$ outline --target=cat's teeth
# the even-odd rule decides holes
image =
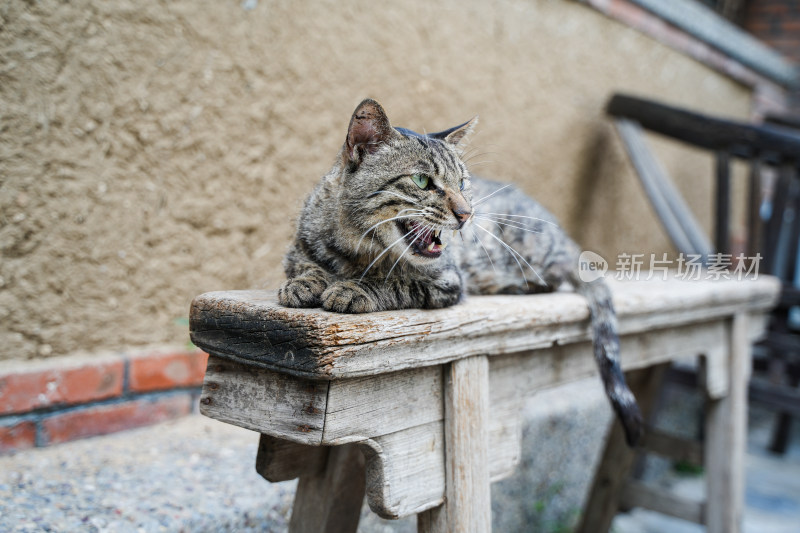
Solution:
[[[441,230],[439,229],[434,232],[434,236],[437,238],[439,238],[441,233]]]
[[[444,243],[444,242],[439,246],[442,251],[447,247],[447,243]]]
[[[453,237],[455,237],[458,232],[458,230],[454,230],[453,233]]]
[[[428,246],[427,249],[428,252],[432,252],[435,245],[432,241]]]

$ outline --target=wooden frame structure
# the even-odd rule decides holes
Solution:
[[[791,419],[800,415],[800,332],[791,319],[792,309],[800,307],[800,266],[798,262],[800,242],[800,120],[791,116],[770,116],[766,125],[757,125],[714,117],[629,95],[615,94],[607,104],[607,111],[614,119],[616,127],[653,209],[676,248],[684,254],[698,254],[707,264],[711,253],[730,253],[731,165],[734,158],[750,162],[747,201],[747,242],[744,250],[748,257],[761,256],[760,272],[780,277],[783,282],[780,300],[773,313],[768,335],[759,347],[765,354],[764,366],[768,366],[770,380],[754,380],[750,386],[750,397],[781,412],[770,449],[782,454],[787,444]],[[715,220],[713,245],[707,238],[678,191],[647,146],[643,130],[647,130],[714,153],[716,162],[715,181]],[[763,172],[770,167],[776,174],[770,193],[765,195]]]
[[[463,304],[443,310],[409,310],[356,315],[339,315],[316,309],[287,309],[276,303],[274,293],[259,290],[206,293],[193,301],[190,322],[192,341],[210,354],[201,400],[201,414],[261,433],[257,470],[271,482],[300,477],[290,529],[294,532],[355,532],[364,493],[372,510],[387,519],[416,514],[420,532],[486,532],[491,530],[490,483],[511,473],[520,457],[521,409],[524,398],[541,390],[595,374],[585,301],[576,294],[563,292],[532,296],[471,297]],[[650,390],[647,376],[675,358],[702,355],[707,369],[703,383],[714,406],[707,426],[714,452],[709,455],[709,499],[697,511],[712,532],[735,531],[740,517],[746,413],[745,395],[750,342],[764,331],[764,313],[773,305],[779,289],[776,280],[765,277],[743,281],[651,281],[613,283],[612,287],[620,324],[623,363],[643,400]],[[588,511],[598,516],[611,505],[601,502]],[[612,445],[608,454],[628,453]]]

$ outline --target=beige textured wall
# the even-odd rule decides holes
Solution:
[[[237,1],[4,1],[0,14],[0,359],[64,354],[74,351],[186,340],[186,327],[180,323],[194,294],[210,290],[276,286],[282,278],[281,257],[292,233],[292,221],[305,194],[333,161],[354,106],[366,95],[380,99],[395,124],[432,132],[481,114],[481,125],[472,145],[485,154],[474,172],[517,182],[553,210],[583,245],[611,257],[619,251],[669,251],[668,242],[657,225],[602,111],[607,96],[617,88],[731,116],[746,117],[749,105],[749,90],[578,3],[565,0],[403,2],[262,0],[250,11]],[[709,158],[659,142],[659,152],[706,225],[710,203]]]

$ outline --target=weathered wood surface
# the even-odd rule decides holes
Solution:
[[[354,444],[330,448],[325,467],[320,473],[301,477],[296,491],[289,529],[289,533],[356,533],[365,491],[364,462],[363,457]]]
[[[445,531],[447,526],[446,521],[446,511],[443,505],[442,505],[418,514],[417,517],[417,533],[435,533]]]
[[[190,323],[192,341],[212,355],[313,380],[330,380],[371,375],[444,363],[469,356],[484,354],[499,355],[589,339],[588,310],[583,297],[567,292],[523,297],[513,296],[470,297],[464,303],[447,309],[390,311],[358,315],[342,315],[315,309],[289,309],[277,304],[274,293],[266,291],[230,291],[207,293],[196,298],[192,305]],[[743,310],[757,312],[770,308],[777,298],[778,281],[762,275],[758,280],[736,281],[664,281],[658,280],[611,283],[622,334],[628,334],[712,320]]]
[[[705,433],[705,461],[707,488],[705,523],[709,533],[737,533],[741,530],[744,507],[744,458],[746,446],[747,406],[747,393],[751,359],[751,346],[747,336],[749,318],[740,312],[729,323],[729,367],[730,383],[729,394],[721,399],[708,401],[706,408]]]
[[[611,431],[607,438],[604,452],[596,471],[580,523],[575,532],[594,533],[608,531],[612,521],[619,508],[623,489],[637,453],[626,445],[623,429],[619,421],[613,420]],[[628,383],[636,397],[645,420],[652,409],[661,382],[669,364],[665,363],[654,367],[641,369],[627,374]]]
[[[329,382],[311,381],[287,375],[275,373],[266,374],[258,369],[245,366],[211,356],[208,363],[200,400],[200,412],[208,417],[266,434],[304,444],[319,445],[322,439]]]
[[[615,127],[636,170],[641,184],[651,204],[676,248],[683,253],[697,253],[705,257],[712,252],[712,247],[702,228],[658,160],[654,156],[647,145],[643,130],[639,124],[629,119],[617,119],[615,123]]]
[[[426,367],[364,378],[326,382],[309,382],[264,369],[248,368],[211,356],[209,372],[202,397],[210,399],[209,405],[200,404],[204,414],[298,443],[322,445],[361,442],[367,461],[369,503],[375,512],[386,518],[405,516],[439,505],[444,499],[443,432],[443,383],[440,367]],[[521,419],[519,414],[525,398],[539,390],[593,375],[596,371],[590,343],[582,342],[489,358],[489,401],[491,416],[488,422],[488,467],[491,480],[501,479],[513,472],[520,458]],[[675,330],[659,330],[622,337],[621,342],[630,367],[639,368],[685,356],[696,355],[711,346],[711,353],[727,349],[729,332],[723,321],[691,324]],[[320,458],[309,452],[310,445],[293,449],[288,441],[267,455],[267,449],[259,452],[259,472],[270,480],[291,479],[317,467]],[[312,385],[328,387],[327,398],[307,395]],[[308,431],[310,417],[323,417],[312,425],[325,431]],[[722,366],[724,386],[727,392],[727,369]],[[311,411],[312,397],[318,411]]]
[[[713,150],[728,150],[734,157],[749,158],[758,156],[771,163],[786,161],[797,162],[800,157],[800,136],[785,129],[762,126],[716,118],[624,94],[615,94],[607,105],[607,112],[612,116],[634,120],[647,129],[693,145]]]
[[[319,474],[326,466],[328,457],[329,447],[316,446],[300,444],[268,435],[261,434],[256,460],[256,471],[263,477],[271,482],[277,482],[289,480],[304,476],[313,476]]]
[[[620,439],[619,428],[615,427],[608,441],[605,455],[597,472],[583,519],[579,531],[606,531],[619,507],[644,507],[658,512],[705,525],[710,533],[739,532],[742,524],[744,485],[744,462],[747,416],[747,383],[749,378],[751,341],[753,330],[751,317],[745,313],[738,313],[721,323],[725,330],[721,345],[726,360],[724,367],[727,383],[725,395],[715,397],[707,390],[708,398],[705,416],[705,443],[701,444],[676,438],[656,431],[648,432],[643,440],[643,449],[677,459],[684,459],[704,466],[706,470],[707,496],[705,501],[690,501],[637,481],[625,480],[634,452],[626,448]],[[644,412],[650,406],[638,396]],[[631,387],[638,389],[639,384],[631,379]]]
[[[381,517],[390,519],[416,514],[441,504],[445,496],[444,428],[442,420],[364,441],[359,445],[366,459],[367,497],[371,509]]]
[[[377,435],[383,435],[443,419],[442,382],[442,368],[437,366],[431,366],[379,375],[331,382],[327,402],[327,408],[322,443],[327,444],[338,444],[362,440]]]
[[[704,448],[702,443],[698,441],[685,439],[651,428],[643,436],[641,447],[649,452],[677,461],[687,462],[693,465],[699,466],[703,464],[703,458]]]
[[[653,487],[639,481],[629,480],[622,489],[621,497],[622,505],[628,508],[643,507],[664,514],[699,524],[704,524],[705,503],[682,498],[666,490]]]
[[[466,532],[487,533],[491,531],[491,509],[488,430],[489,426],[489,365],[487,356],[476,356],[453,361],[445,371],[445,491],[446,497],[443,505],[446,517],[446,527],[436,533],[457,533]]]
[[[371,508],[381,516],[394,518],[419,513],[420,531],[456,531],[468,521],[482,524],[474,530],[488,530],[488,480],[498,480],[512,471],[520,457],[520,411],[523,399],[539,390],[596,374],[584,300],[571,292],[525,297],[481,297],[449,309],[434,311],[411,310],[361,315],[337,315],[318,310],[285,309],[277,305],[268,292],[237,292],[205,294],[193,304],[193,339],[211,355],[201,400],[202,414],[263,433],[257,470],[270,480],[301,477],[302,501],[325,501],[324,492],[344,482],[330,454],[354,442],[366,459],[366,490]],[[778,283],[765,277],[753,282],[645,282],[613,284],[619,318],[624,369],[644,369],[682,356],[705,355],[705,383],[711,398],[724,398],[737,383],[729,375],[731,339],[745,343],[763,332],[762,312],[777,299]],[[721,502],[730,501],[734,494],[718,487]],[[482,383],[460,391],[456,383]],[[729,324],[733,315],[738,315],[734,337]],[[736,446],[723,452],[727,458],[738,453]],[[723,419],[733,413],[723,401]],[[465,371],[478,360],[483,368]]]
[[[329,382],[303,380],[273,371],[250,367],[211,356],[200,404],[202,414],[266,434],[303,444],[332,445],[356,442],[444,419],[442,395],[442,368],[437,366],[412,369],[365,378],[342,379]],[[489,358],[490,402],[492,415],[489,425],[489,436],[493,449],[490,461],[492,478],[497,480],[513,469],[519,456],[518,437],[520,433],[518,414],[524,399],[537,391],[595,375],[597,371],[589,341],[573,343]],[[715,383],[711,397],[720,397],[727,392],[727,330],[722,320],[688,325],[670,330],[660,330],[621,336],[624,368],[629,370],[706,352],[713,364],[706,364],[706,380]],[[755,329],[749,333],[753,339],[760,331]]]

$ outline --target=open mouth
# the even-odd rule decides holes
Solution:
[[[424,226],[414,221],[405,223],[403,221],[398,224],[403,234],[406,234],[405,240],[411,246],[411,250],[414,254],[430,258],[438,258],[446,248],[447,244],[442,242],[441,237],[441,229],[434,230],[429,226]]]

